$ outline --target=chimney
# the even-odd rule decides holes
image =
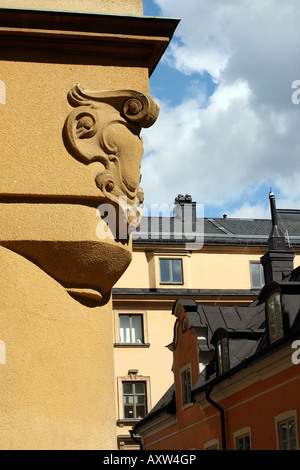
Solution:
[[[196,202],[193,202],[191,195],[187,194],[184,196],[180,194],[175,198],[175,205],[173,210],[174,218],[178,220],[182,220],[183,232],[187,233],[187,232],[191,233],[196,231]]]
[[[272,223],[272,227],[268,241],[268,245],[269,251],[260,259],[264,269],[264,275],[266,283],[270,281],[281,282],[284,276],[290,273],[294,268],[294,253],[286,249],[285,237],[278,227],[278,219],[276,207],[275,195],[270,191],[269,195]]]

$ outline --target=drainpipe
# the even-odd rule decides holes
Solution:
[[[134,430],[129,430],[130,435],[133,441],[134,441],[140,446],[140,450],[143,450],[143,446],[142,442],[135,438],[134,435],[134,433],[135,435]]]
[[[205,388],[206,394],[206,400],[220,412],[221,425],[222,445],[222,450],[226,450],[226,438],[225,419],[225,414],[224,409],[210,398],[210,394],[213,388],[212,386],[209,386]]]

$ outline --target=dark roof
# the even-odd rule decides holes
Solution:
[[[199,305],[192,299],[180,299],[175,302],[172,313],[176,315],[180,310],[179,305],[184,308],[188,321],[190,329],[195,331],[197,335],[199,351],[212,351],[213,358],[199,375],[197,383],[193,386],[192,397],[205,390],[207,386],[219,381],[225,380],[254,361],[262,359],[267,355],[291,343],[291,339],[300,337],[300,267],[298,267],[285,279],[279,283],[272,281],[263,287],[258,298],[248,306],[221,306]],[[285,334],[284,338],[270,344],[268,340],[268,333],[266,323],[265,302],[269,294],[275,291],[281,291],[281,299]],[[216,358],[214,352],[213,338],[221,328],[229,339],[230,370],[222,375],[216,376]],[[175,413],[175,389],[174,384],[144,419],[134,427],[137,432],[140,425],[164,412]],[[176,334],[174,338],[172,345],[176,344]],[[202,332],[202,334],[197,334],[197,330]],[[205,329],[206,334],[202,335]],[[175,325],[174,332],[177,330]]]
[[[204,244],[209,245],[231,244],[248,245],[267,245],[268,240],[272,226],[271,219],[221,218],[206,218],[196,218],[194,224],[190,223],[186,223],[186,229],[188,232],[188,241],[192,240],[191,234],[197,235],[199,230],[204,233],[198,233],[204,236]],[[187,243],[182,234],[182,221],[174,217],[143,217],[140,226],[133,234],[133,240],[135,244],[148,242],[149,243]],[[300,211],[296,210],[277,210],[279,222],[278,226],[284,235],[288,246],[300,247]]]

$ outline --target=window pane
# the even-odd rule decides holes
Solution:
[[[258,263],[250,263],[251,277],[251,284],[252,288],[257,287],[261,287],[260,270],[260,264]]]
[[[244,450],[250,450],[250,439],[249,435],[245,435],[247,436],[244,436]]]
[[[182,401],[183,405],[191,402],[191,374],[189,369],[186,370],[181,373],[182,391]]]
[[[143,382],[136,382],[135,385],[135,393],[138,394],[145,394],[145,383]]]
[[[181,259],[173,259],[172,262],[172,281],[175,283],[181,283],[182,281],[182,264]]]
[[[131,316],[132,324],[132,342],[135,343],[143,343],[143,330],[142,315],[133,315]]]
[[[278,424],[279,444],[279,449],[282,450],[295,450],[296,448],[296,437],[295,420],[293,419],[289,419]]]
[[[137,405],[136,408],[136,416],[134,416],[138,419],[144,418],[146,414],[146,409],[145,405]]]
[[[250,450],[250,437],[249,435],[246,435],[236,438],[236,449],[239,450]]]
[[[130,382],[123,382],[123,393],[126,394],[132,394],[133,392],[133,384]]]
[[[124,408],[124,417],[127,418],[131,419],[135,417],[134,416],[133,406],[131,406],[125,405]]]
[[[121,314],[123,315],[119,315],[120,335],[120,342],[123,343],[130,343],[130,320],[129,315],[125,315]]]
[[[277,295],[272,296],[268,302],[267,307],[268,318],[270,339],[271,343],[276,340],[283,336],[283,331],[282,314],[280,294],[275,294]]]
[[[160,278],[161,282],[171,283],[170,274],[170,264],[168,259],[160,259]]]

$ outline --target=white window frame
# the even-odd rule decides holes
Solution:
[[[149,347],[148,326],[148,312],[144,310],[125,310],[115,309],[114,311],[115,335],[114,333],[115,339],[115,346],[128,347]],[[144,342],[142,343],[121,343],[120,338],[120,325],[119,316],[122,315],[142,315],[143,334],[143,338]]]
[[[191,279],[192,279],[191,264],[191,253],[186,251],[182,251],[178,252],[174,251],[166,252],[168,251],[147,252],[146,256],[149,267],[149,288],[165,289],[188,288],[192,286]],[[182,265],[182,283],[160,283],[160,259],[181,259]]]
[[[294,419],[295,423],[296,444],[296,450],[299,450],[298,428],[298,424],[297,409],[293,409],[280,414],[275,417],[275,428],[276,432],[277,448],[279,451],[280,447],[279,428],[279,424],[285,421],[289,420]]]
[[[166,256],[160,256],[159,259],[159,280],[161,285],[169,285],[167,286],[174,285],[183,285],[184,283],[183,261],[182,257]],[[173,281],[172,279],[169,281],[162,281],[161,278],[161,272],[160,261],[162,260],[169,261],[169,267],[172,266],[172,261],[180,261],[181,263],[181,281],[177,282]],[[171,268],[170,271],[170,275],[171,277],[172,270]]]
[[[118,424],[122,424],[122,422],[131,422],[135,421],[136,423],[140,419],[135,419],[125,418],[124,414],[123,393],[123,383],[127,381],[128,382],[145,382],[146,386],[146,395],[147,413],[152,409],[151,402],[151,397],[150,378],[151,377],[147,376],[138,375],[138,371],[129,372],[128,375],[119,377],[117,377],[118,404],[118,420],[121,422]]]
[[[237,439],[242,438],[246,436],[249,436],[250,446],[250,450],[252,450],[252,436],[251,427],[245,427],[238,430],[233,433],[234,446],[234,450],[237,450]]]

